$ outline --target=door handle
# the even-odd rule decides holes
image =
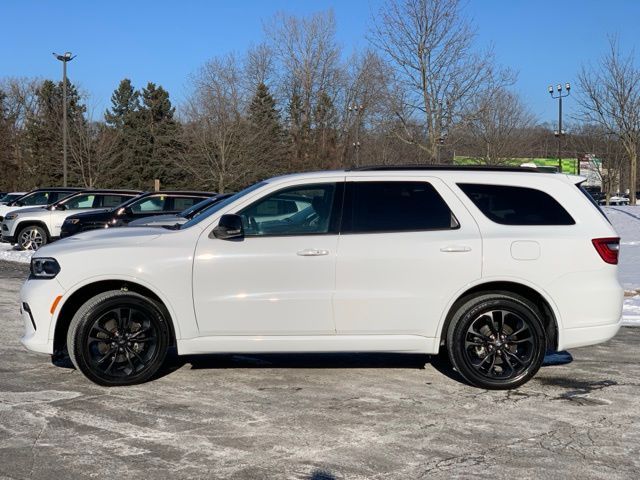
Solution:
[[[329,254],[329,250],[315,249],[304,249],[297,252],[298,257],[299,256],[324,256]]]
[[[449,253],[464,252],[468,252],[472,250],[472,248],[468,246],[460,245],[452,245],[450,246],[443,247],[439,250],[442,252]]]

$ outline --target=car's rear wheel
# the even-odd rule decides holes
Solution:
[[[527,382],[536,374],[543,362],[546,348],[546,337],[540,314],[535,305],[524,298],[514,294],[497,292],[479,295],[466,301],[455,313],[449,328],[446,342],[450,360],[455,369],[472,385],[488,389],[506,389],[515,388]]]
[[[35,251],[47,243],[47,235],[44,229],[35,225],[30,225],[21,229],[17,237],[17,245],[20,250],[31,250]]]
[[[170,337],[168,325],[162,308],[153,301],[137,293],[125,291],[109,291],[98,295],[86,302],[76,313],[70,324],[67,336],[67,344],[70,358],[77,369],[95,383],[106,386],[120,386],[141,383],[151,378],[161,366],[166,355]]]

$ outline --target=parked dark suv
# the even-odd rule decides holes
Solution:
[[[180,212],[215,194],[210,192],[176,191],[167,191],[165,192],[150,192],[144,193],[112,209],[75,214],[66,218],[61,229],[61,238],[67,237],[85,231],[123,226],[134,220],[146,217]]]

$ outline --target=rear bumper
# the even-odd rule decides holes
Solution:
[[[621,327],[622,317],[615,323],[594,326],[565,329],[560,332],[560,336],[558,350],[563,350],[602,343],[606,342],[615,336]]]

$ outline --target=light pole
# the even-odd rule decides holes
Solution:
[[[356,165],[359,166],[359,153],[361,146],[359,139],[360,117],[365,106],[356,104],[352,104],[348,106],[348,110],[349,114],[354,113],[356,122],[355,129],[355,137],[352,143],[352,147],[354,148],[356,160]]]
[[[67,119],[67,63],[76,57],[70,52],[65,52],[64,55],[59,55],[54,52],[53,54],[55,58],[63,63],[63,186],[67,187],[67,138],[68,134]]]
[[[562,137],[566,134],[562,128],[562,99],[570,95],[570,84],[566,83],[564,88],[565,92],[563,94],[563,85],[558,84],[554,93],[554,88],[551,84],[548,88],[548,91],[553,99],[558,99],[558,130],[553,132],[558,142],[558,171],[562,173]],[[578,162],[577,172],[579,175],[579,164]]]

